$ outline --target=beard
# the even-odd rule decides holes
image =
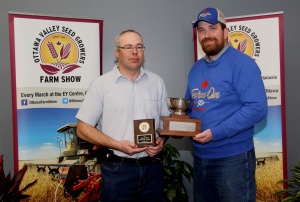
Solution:
[[[224,40],[222,37],[219,41],[218,39],[214,37],[209,37],[211,38],[206,38],[199,42],[201,43],[202,49],[207,56],[214,56],[218,54],[223,48],[225,43],[224,44]],[[207,42],[210,42],[208,45]],[[215,43],[212,43],[213,42]]]

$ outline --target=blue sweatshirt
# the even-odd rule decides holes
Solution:
[[[193,118],[201,120],[201,133],[207,129],[211,129],[213,140],[205,144],[198,143],[192,140],[195,156],[202,158],[222,158],[237,155],[250,150],[254,147],[253,137],[254,133],[254,125],[263,119],[267,113],[267,100],[264,85],[261,76],[260,69],[254,60],[245,54],[227,45],[223,50],[224,52],[214,61],[207,61],[203,58],[197,61],[192,67],[189,73],[187,90],[185,97],[191,99],[192,104],[189,115]]]

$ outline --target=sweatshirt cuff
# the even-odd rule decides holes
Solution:
[[[213,141],[217,141],[225,138],[226,137],[224,133],[224,131],[223,131],[221,126],[219,126],[211,128],[212,138],[213,136]]]

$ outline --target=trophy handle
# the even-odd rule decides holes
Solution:
[[[171,100],[170,102],[171,98],[169,97],[166,98],[168,108],[170,105],[171,107]]]

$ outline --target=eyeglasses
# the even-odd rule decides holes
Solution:
[[[146,48],[142,45],[138,45],[134,47],[130,45],[126,45],[122,47],[121,46],[117,46],[118,48],[122,48],[123,49],[127,52],[131,52],[135,49],[139,52],[143,52],[145,49]]]

